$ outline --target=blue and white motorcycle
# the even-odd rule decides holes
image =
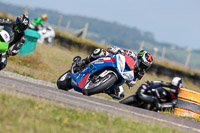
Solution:
[[[106,57],[100,58],[90,63],[85,67],[81,69],[76,66],[76,62],[77,62],[82,59],[81,58],[80,56],[74,57],[73,62],[70,70],[66,72],[58,78],[57,83],[58,88],[67,91],[73,88],[74,88],[74,90],[82,93],[85,95],[92,95],[100,93],[104,93],[109,94],[109,92],[118,87],[122,85],[126,81],[133,81],[134,77],[134,70],[136,61],[132,58],[130,56],[119,54],[118,54],[111,57]]]

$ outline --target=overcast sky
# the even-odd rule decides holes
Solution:
[[[34,8],[39,7],[49,9],[53,9],[63,13],[68,14],[78,15],[96,18],[113,22],[117,22],[121,24],[126,25],[130,27],[135,27],[143,31],[149,31],[153,33],[156,40],[163,42],[167,42],[174,43],[181,46],[196,48],[200,48],[200,0],[5,0],[7,1],[0,0],[3,2],[10,3],[22,6],[28,5],[29,7]]]

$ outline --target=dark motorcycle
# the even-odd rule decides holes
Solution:
[[[138,89],[136,93],[126,98],[119,102],[122,104],[124,104],[137,107],[146,109],[154,111],[162,110],[163,111],[165,110],[172,111],[175,106],[175,105],[177,101],[176,99],[172,100],[171,99],[171,94],[170,90],[167,90],[161,87],[157,88],[154,88],[153,84],[152,86],[144,84],[142,84]],[[145,96],[151,96],[155,98],[154,102],[149,103],[148,101],[148,97]],[[141,100],[142,99],[144,100]]]

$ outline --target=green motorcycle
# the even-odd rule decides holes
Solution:
[[[9,27],[4,25],[4,27],[3,25],[0,29],[0,66],[2,61],[3,63],[5,59],[3,58],[4,56],[2,55],[6,55],[6,51],[7,52],[9,47],[9,43],[13,41],[14,37],[14,33],[12,29],[12,28]],[[1,65],[0,67],[1,69]]]

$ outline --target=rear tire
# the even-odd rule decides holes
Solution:
[[[117,80],[117,76],[116,78],[115,74],[111,73],[107,75],[108,76],[104,78],[100,81],[104,83],[99,83],[101,84],[97,85],[91,81],[86,84],[91,84],[87,89],[83,88],[82,91],[82,93],[85,95],[89,95],[87,96],[100,93],[104,93],[103,92],[114,84],[115,84]],[[103,82],[104,81],[106,82]]]
[[[64,90],[67,91],[71,89],[72,89],[71,82],[71,75],[70,71],[67,71],[67,72],[60,76],[57,81],[57,85],[58,89]]]

